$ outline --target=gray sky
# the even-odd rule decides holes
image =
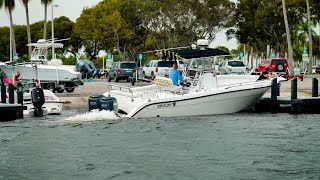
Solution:
[[[69,17],[72,21],[75,21],[80,15],[84,7],[97,5],[96,4],[102,0],[53,0],[53,4],[57,4],[60,6],[54,8],[54,17],[58,17],[63,16]],[[44,19],[44,8],[40,0],[31,0],[29,5],[30,21],[31,25],[33,23]],[[25,11],[22,4],[20,0],[16,0],[16,7],[14,10],[13,14],[13,18],[14,24],[20,24],[18,25],[26,24]],[[8,26],[9,24],[9,19],[8,14],[4,8],[0,9],[0,26]],[[48,8],[48,20],[51,20],[51,4]]]
[[[54,8],[54,17],[58,17],[63,16],[69,17],[71,20],[75,22],[82,12],[83,8],[93,6],[103,0],[53,0],[53,4],[57,4],[60,6]],[[44,19],[44,9],[42,4],[40,0],[31,0],[29,5],[30,21],[31,24]],[[237,47],[235,38],[229,41],[228,42],[224,33],[225,32],[221,32],[217,34],[215,41],[209,46],[213,47],[220,46],[224,46],[230,49],[236,49]],[[18,25],[22,25],[26,24],[25,11],[22,4],[20,0],[16,0],[16,7],[13,13],[13,23]],[[0,26],[9,26],[9,20],[8,13],[2,8],[0,11]],[[48,20],[51,20],[51,4],[48,9]]]

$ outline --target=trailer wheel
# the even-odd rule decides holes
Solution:
[[[65,89],[59,89],[61,88],[57,89],[58,94],[59,93],[63,93]]]
[[[55,92],[55,84],[51,83],[47,84],[46,88],[51,91],[54,92]]]
[[[75,88],[66,88],[66,90],[65,88],[66,92],[72,93],[73,91],[74,93]]]

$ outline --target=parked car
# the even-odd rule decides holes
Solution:
[[[143,68],[143,75],[148,78],[154,79],[157,76],[169,76],[169,72],[172,67],[172,63],[169,62],[171,61],[155,60],[151,60],[150,62],[146,64]]]
[[[133,74],[137,68],[137,66],[135,62],[114,62],[111,68],[109,69],[107,77],[108,82],[110,82],[113,78],[115,82],[117,82],[121,79],[126,79],[129,83],[129,77],[132,77],[133,75]]]
[[[263,72],[267,68],[270,70],[268,71],[277,72],[282,72],[286,73],[289,67],[288,64],[287,59],[283,58],[274,58],[270,59],[266,59],[262,60],[260,65],[257,67],[256,71],[259,72]]]
[[[315,70],[316,75],[317,74],[320,74],[320,64],[318,64]]]
[[[245,73],[246,69],[246,67],[244,63],[242,62],[244,61],[238,60],[227,60],[229,61],[224,61],[221,63],[219,67],[219,71],[223,74],[238,73],[236,74]]]

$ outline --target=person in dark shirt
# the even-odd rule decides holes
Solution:
[[[273,77],[274,76],[269,73],[269,69],[267,67],[263,73],[262,71],[262,73],[257,80],[261,80],[268,79]]]
[[[269,73],[267,72],[262,72],[262,73],[257,80],[262,80],[270,78],[269,77]]]

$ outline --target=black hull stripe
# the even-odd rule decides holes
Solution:
[[[143,107],[132,116],[133,117],[139,113],[139,112],[148,107],[152,105],[155,105],[165,103],[170,103],[183,101],[197,99],[204,98],[212,96],[220,95],[225,94],[236,92],[252,90],[267,88],[269,88],[272,86],[270,85],[271,86],[262,87],[258,88],[246,89],[234,91],[227,92],[215,94],[208,95],[197,97],[189,98],[187,99],[175,100],[164,102],[160,102],[148,104],[147,105]]]

